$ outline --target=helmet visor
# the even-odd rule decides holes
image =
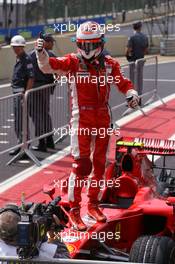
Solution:
[[[98,42],[86,41],[77,41],[77,45],[79,49],[80,47],[80,49],[85,51],[86,53],[90,53],[89,52],[98,48],[101,47],[102,43],[103,42],[98,40]]]

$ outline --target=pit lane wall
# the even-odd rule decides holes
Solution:
[[[0,80],[6,79],[10,80],[12,76],[12,73],[16,58],[14,53],[11,47],[9,46],[5,46],[1,48],[0,49],[0,60],[1,64],[0,69]],[[115,57],[118,56],[124,56],[125,52],[125,48],[127,43],[128,37],[126,36],[118,35],[116,32],[116,35],[111,35],[107,37],[107,42],[105,46],[105,47],[111,55]],[[55,54],[59,56],[63,56],[65,54],[72,52],[76,52],[76,45],[75,43],[71,41],[72,35],[73,34],[65,34],[67,35],[63,35],[55,36],[56,41],[54,50]],[[26,51],[31,51],[34,47],[34,41],[32,41],[27,43],[26,47]],[[160,36],[154,37],[153,42],[155,46],[159,47],[160,45],[160,37],[158,37]]]

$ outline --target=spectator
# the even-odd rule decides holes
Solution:
[[[54,91],[52,87],[48,88],[50,89],[41,90],[34,93],[34,96],[29,99],[31,99],[30,108],[31,106],[30,112],[35,128],[35,136],[38,137],[43,134],[54,131],[53,130],[51,117],[49,112],[50,110],[50,96]],[[35,88],[43,85],[52,84],[54,83],[54,79],[53,74],[45,74],[40,70],[38,66],[37,61],[35,50],[31,50],[30,54],[34,67],[35,79],[33,87]],[[54,149],[54,142],[53,137],[54,136],[50,135],[45,138],[39,139],[39,143],[38,146],[33,146],[32,149],[34,150],[47,151],[47,147],[50,148]],[[44,39],[45,43],[45,48],[47,52],[50,57],[55,57],[55,56],[52,50],[53,49],[54,41],[55,41],[52,35],[50,34],[43,34],[42,37]]]
[[[122,22],[123,24],[126,20],[126,10],[122,10]]]
[[[18,223],[20,220],[20,215],[18,211],[18,207],[14,205],[10,205],[0,211],[0,257],[10,256],[15,257],[17,256],[17,227]],[[50,239],[48,242],[46,237],[46,242],[43,242],[39,250],[39,255],[36,259],[52,259],[52,260],[56,258],[69,258],[69,254],[67,249],[64,243],[59,240],[57,236],[55,237],[53,238],[53,230],[52,232],[52,230],[48,232],[49,237],[51,237],[54,239]],[[59,219],[54,215],[54,219],[57,225],[58,223],[59,225]]]
[[[6,45],[10,45],[11,41],[11,36],[6,35],[5,38],[5,43]]]
[[[13,94],[20,93],[18,92],[24,93],[28,90],[32,88],[33,85],[34,75],[33,65],[30,58],[26,53],[24,49],[25,45],[25,40],[22,36],[18,35],[15,35],[11,40],[11,45],[16,55],[16,63],[13,70],[12,84],[12,90]],[[22,102],[23,104],[21,97],[20,98],[19,96],[14,98],[14,108],[15,126],[15,130],[18,141],[18,143],[22,143]],[[9,152],[10,155],[15,155],[19,153],[20,149],[20,148],[15,149]]]
[[[135,34],[129,38],[126,51],[126,57],[129,62],[134,62],[133,64],[130,64],[130,78],[133,83],[135,82],[135,77],[136,79],[136,87],[139,95],[143,94],[142,93],[143,87],[143,71],[144,61],[138,63],[137,74],[137,76],[135,76],[135,63],[136,60],[144,58],[144,57],[148,50],[148,39],[146,35],[141,32],[142,27],[142,23],[140,22],[138,22],[133,24],[133,29],[135,30]]]

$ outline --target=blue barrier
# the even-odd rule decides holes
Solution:
[[[23,36],[23,37],[27,39],[36,38],[39,34],[39,32],[52,33],[62,33],[58,31],[61,27],[64,31],[65,29],[64,33],[74,31],[71,29],[66,31],[66,24],[68,29],[69,25],[72,24],[72,29],[75,25],[75,29],[82,23],[88,20],[92,20],[97,22],[100,24],[104,24],[111,23],[112,21],[112,16],[108,16],[102,17],[99,17],[101,16],[90,19],[87,18],[85,19],[71,20],[67,22],[55,23],[50,24],[46,25],[38,25],[25,27],[21,27],[9,29],[0,29],[0,40],[4,38],[5,40],[5,36],[9,36],[12,37],[19,34]]]

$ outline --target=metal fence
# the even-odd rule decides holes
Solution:
[[[123,97],[121,97],[120,102],[120,103],[111,107],[112,114],[113,118],[113,123],[117,124],[116,123],[115,121],[117,120],[116,116],[116,112],[118,114],[119,112],[120,116],[124,116],[133,112],[134,110],[135,109],[128,108],[127,104]],[[123,74],[126,78],[130,79],[134,85],[134,86],[137,91],[136,82],[136,75],[137,71],[136,64],[135,62],[131,62],[121,65],[121,70]],[[145,113],[139,105],[138,108],[145,116]]]
[[[137,60],[136,63],[136,71],[138,76],[140,71],[139,69],[142,68],[143,74],[142,72],[143,82],[143,88],[140,95],[143,100],[142,104],[143,106],[148,104],[156,100],[156,99],[160,100],[162,104],[166,104],[165,103],[161,97],[159,96],[158,89],[158,60],[157,56],[154,56],[143,59]],[[139,90],[139,87],[138,87],[140,83],[135,80],[137,90]]]
[[[31,143],[37,140],[48,136],[54,133],[57,137],[59,134],[59,129],[64,127],[68,125],[70,113],[69,115],[69,109],[68,90],[66,84],[61,84],[57,83],[55,84],[47,85],[34,89],[27,91],[25,95],[25,100],[27,104],[27,108],[25,112],[26,116],[25,120],[27,120],[30,133],[26,139],[27,143]]]
[[[144,116],[146,114],[142,108],[143,107],[153,102],[157,99],[161,101],[162,104],[166,104],[165,103],[158,93],[158,87],[157,83],[158,77],[158,61],[157,56],[151,56],[151,57],[140,59],[135,62],[131,62],[127,64],[122,65],[121,68],[123,72],[124,70],[124,75],[130,79],[133,83],[135,88],[138,92],[139,95],[141,99],[140,105],[136,110],[140,110]],[[122,103],[118,105],[113,107],[112,108],[113,116],[115,116],[115,111],[121,111],[121,115],[124,116],[134,111],[134,109],[126,108],[126,103]]]
[[[21,93],[16,93],[18,94],[11,95],[4,97],[0,98],[0,154],[3,154],[18,147],[22,147],[24,144],[23,145],[22,134],[22,114],[21,109],[23,102],[23,94]]]
[[[31,159],[39,166],[42,164],[39,161],[31,151],[28,146],[43,138],[47,138],[50,136],[54,137],[56,143],[62,139],[62,135],[61,131],[64,127],[68,127],[69,119],[69,99],[67,85],[60,85],[60,83],[54,83],[56,84],[51,84],[32,89],[26,92],[23,98],[23,103],[22,107],[19,105],[22,115],[22,120],[23,120],[21,129],[22,133],[22,140],[21,151],[8,162],[8,166],[9,165],[19,159],[25,153]],[[16,120],[16,123],[19,123],[19,120]],[[8,152],[7,148],[4,152]],[[15,148],[19,147],[17,144]]]

